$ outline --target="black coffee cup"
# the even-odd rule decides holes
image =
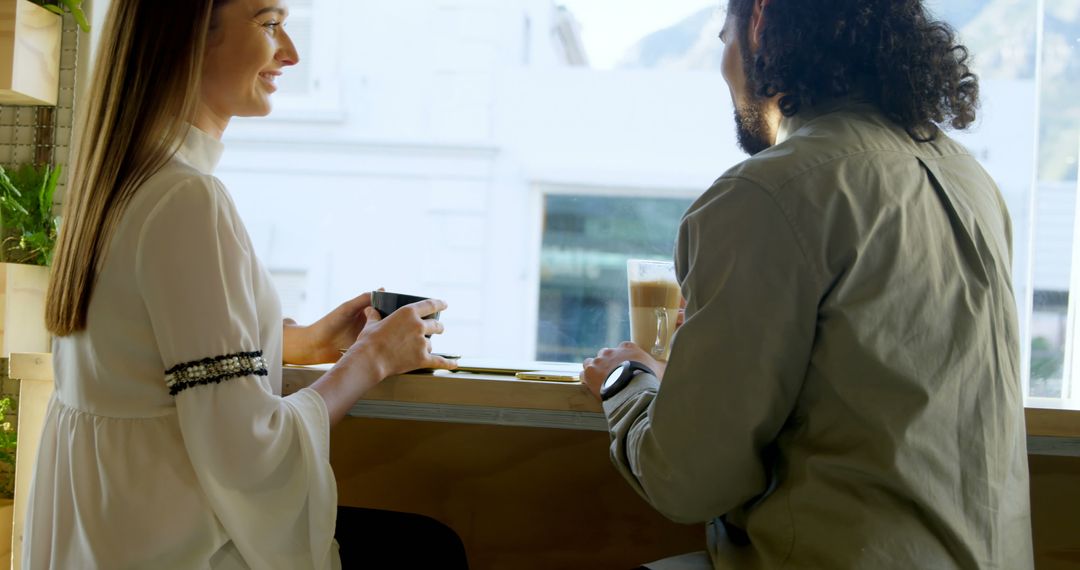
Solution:
[[[371,294],[371,304],[378,312],[383,319],[392,313],[403,306],[428,299],[427,297],[416,296],[385,291],[373,291]],[[439,320],[439,311],[435,313],[423,318]]]

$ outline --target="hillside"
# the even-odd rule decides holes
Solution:
[[[1080,150],[1080,107],[1075,96],[1080,89],[1080,0],[1061,0],[1047,3],[1044,24],[1040,166],[1040,178],[1044,180],[1074,180],[1077,176],[1077,157]],[[973,69],[981,78],[991,80],[1033,80],[1035,75],[1037,21],[1033,3],[1028,0],[933,0],[927,3],[930,11],[960,31],[960,41],[973,53]],[[706,8],[673,25],[645,36],[626,52],[617,67],[625,69],[719,70],[722,44],[717,37],[722,26],[723,13],[714,8]]]

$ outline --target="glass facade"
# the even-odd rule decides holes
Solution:
[[[544,226],[541,259],[537,354],[538,360],[579,361],[594,355],[599,348],[615,345],[629,337],[626,267],[627,259],[671,260],[679,221],[692,200],[686,199],[592,196],[550,195],[545,198]]]

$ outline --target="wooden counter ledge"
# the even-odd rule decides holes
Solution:
[[[389,378],[370,391],[349,413],[356,417],[415,420],[605,431],[607,426],[599,403],[579,383],[545,382],[521,380],[508,376],[437,371],[432,373],[408,374]],[[1026,409],[1029,453],[1080,456],[1080,403],[1046,399],[1033,399]],[[284,371],[284,392],[290,393],[314,382],[328,367],[288,367]]]

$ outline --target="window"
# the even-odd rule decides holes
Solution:
[[[376,287],[445,298],[452,307],[442,315],[449,332],[433,341],[437,350],[475,356],[577,360],[626,336],[624,259],[670,257],[681,211],[723,171],[744,158],[735,144],[727,86],[718,72],[721,46],[716,37],[723,18],[714,0],[651,2],[580,0],[359,0],[345,4],[339,0],[293,1],[290,29],[301,49],[302,64],[287,72],[271,119],[237,121],[226,135],[227,151],[219,172],[235,196],[262,257],[293,293],[292,317],[310,322],[346,298]],[[1056,399],[1080,395],[1080,358],[1073,356],[1078,311],[1069,294],[1080,267],[1073,263],[1080,119],[1080,67],[1076,55],[1080,29],[1080,0],[930,0],[931,9],[954,26],[973,53],[982,88],[982,119],[971,132],[955,134],[984,164],[1005,195],[1014,227],[1014,286],[1022,321],[1025,387],[1031,397]]]
[[[975,68],[983,84],[983,120],[978,130],[957,138],[974,148],[999,185],[1008,203],[1014,229],[1014,285],[1020,311],[1026,394],[1034,398],[1071,398],[1080,375],[1069,373],[1071,348],[1080,338],[1070,333],[1070,284],[1080,266],[1072,263],[1076,209],[1078,134],[1080,130],[1080,105],[1073,95],[1080,79],[1080,62],[1075,51],[1080,34],[1079,2],[1072,0],[1056,2],[973,0],[965,2],[935,2],[940,14],[961,31],[962,39],[976,55]]]
[[[537,359],[549,361],[580,361],[595,355],[598,347],[613,346],[630,337],[627,296],[626,261],[631,258],[670,260],[673,253],[675,228],[690,203],[690,199],[609,195],[561,194],[554,191],[545,194],[543,237],[540,260],[540,288],[537,330]]]

